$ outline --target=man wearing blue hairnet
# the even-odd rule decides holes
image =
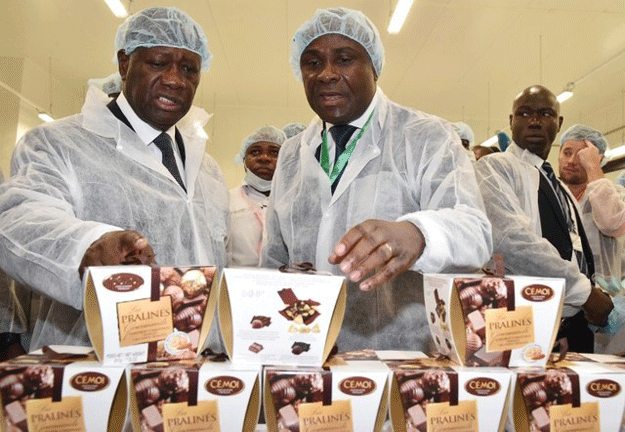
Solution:
[[[17,145],[12,160],[12,178],[0,187],[0,265],[10,276],[41,294],[30,349],[49,344],[88,344],[84,319],[81,275],[86,266],[149,263],[186,265],[201,264],[225,265],[225,240],[228,223],[227,190],[217,163],[204,152],[207,137],[202,128],[210,116],[191,105],[203,70],[209,67],[211,57],[203,31],[186,13],[174,8],[150,8],[129,17],[118,29],[115,44],[115,55],[122,81],[122,92],[113,102],[97,88],[90,88],[80,114],[38,127],[27,133]]]
[[[384,64],[384,51],[377,29],[361,12],[342,8],[320,10],[297,30],[292,43],[291,64],[296,77],[302,80],[308,103],[318,116],[302,133],[287,141],[281,150],[273,182],[266,219],[266,240],[261,255],[261,265],[275,267],[292,262],[312,262],[319,269],[349,276],[348,303],[338,342],[339,349],[428,349],[431,341],[423,305],[422,280],[416,272],[442,272],[477,269],[489,258],[491,250],[490,226],[484,212],[470,160],[449,123],[442,119],[392,103],[376,84]]]
[[[259,258],[264,226],[264,215],[280,148],[286,138],[283,131],[273,126],[266,125],[257,129],[245,138],[240,150],[235,159],[235,163],[244,165],[245,177],[242,186],[230,190],[230,214],[231,220],[229,237],[227,242],[228,266],[233,267],[249,266],[254,267],[259,266]]]
[[[595,270],[594,281],[605,290],[613,294],[621,292],[621,256],[625,240],[625,188],[612,182],[605,177],[601,168],[608,145],[606,138],[598,131],[590,127],[577,124],[566,130],[560,139],[561,145],[558,162],[560,179],[570,190],[579,205],[581,218],[594,258]]]

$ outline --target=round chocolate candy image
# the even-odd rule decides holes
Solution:
[[[182,392],[188,392],[189,386],[189,379],[185,370],[173,368],[171,369],[166,369],[162,371],[158,378],[158,386],[162,392],[169,395]]]
[[[161,292],[161,297],[166,296],[171,296],[172,310],[176,311],[182,303],[184,298],[184,294],[183,289],[176,285],[169,285]]]
[[[483,299],[477,287],[472,286],[464,289],[460,291],[459,295],[463,310],[465,311],[465,314],[469,312],[477,309],[481,307],[483,303]]]
[[[184,293],[187,298],[192,298],[197,296],[203,292],[207,287],[207,282],[205,277],[201,270],[188,270],[182,277],[180,285]]]
[[[420,379],[410,379],[401,384],[400,388],[400,392],[406,402],[413,405],[421,402],[425,397],[425,396],[421,381]]]

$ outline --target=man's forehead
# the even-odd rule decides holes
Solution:
[[[165,55],[170,54],[176,54],[180,53],[187,57],[191,57],[195,60],[201,62],[202,60],[200,55],[195,52],[189,50],[184,48],[174,47],[168,46],[162,45],[164,46],[139,47],[130,54],[132,56],[133,54],[142,52],[146,54],[155,55],[161,54]]]
[[[360,43],[340,34],[330,33],[329,34],[325,34],[315,39],[304,49],[303,54],[307,52],[316,51],[322,48],[329,48],[333,50],[345,50],[352,49],[361,50],[366,52],[365,48]]]
[[[513,101],[513,108],[516,109],[523,107],[530,107],[534,108],[538,107],[543,108],[551,108],[559,112],[559,104],[555,96],[549,92],[543,89],[531,89],[523,92]]]

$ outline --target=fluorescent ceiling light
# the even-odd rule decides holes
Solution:
[[[391,34],[397,34],[401,29],[414,0],[398,0],[395,10],[391,18],[387,31]]]
[[[50,122],[54,121],[54,118],[53,118],[48,114],[45,112],[38,112],[38,116],[42,121],[46,122]]]
[[[625,145],[621,145],[621,146],[606,151],[605,156],[608,160],[619,157],[625,155]]]
[[[125,7],[124,6],[121,2],[121,0],[104,0],[107,5],[115,16],[119,18],[123,18],[127,17],[128,14]]]
[[[493,145],[491,144],[495,144],[498,143],[498,136],[496,135],[494,135],[482,143],[482,144],[480,145],[488,147]]]
[[[564,91],[556,97],[559,103],[562,103],[572,97],[574,93],[571,91],[570,91],[566,90],[568,91]]]

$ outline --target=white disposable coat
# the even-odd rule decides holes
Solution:
[[[318,269],[340,274],[338,267],[328,264],[328,258],[338,240],[352,227],[368,219],[381,219],[391,221],[410,221],[422,230],[427,246],[411,270],[422,272],[468,271],[480,268],[491,254],[490,225],[486,217],[471,163],[450,124],[438,118],[394,104],[378,89],[377,103],[370,125],[360,139],[333,195],[329,179],[315,158],[315,151],[320,142],[321,120],[315,119],[304,132],[286,142],[281,148],[267,210],[265,243],[261,255],[261,266],[275,267],[291,262],[311,261]],[[348,284],[348,304],[338,343],[340,349],[427,349],[430,339],[423,305],[422,278],[414,271],[407,271],[390,283],[368,292],[361,291],[356,284]]]
[[[264,224],[264,211],[267,203],[268,197],[249,186],[245,184],[230,190],[230,231],[227,243],[228,267],[258,267]]]
[[[580,271],[576,264],[561,258],[556,248],[542,236],[538,199],[538,193],[540,174],[538,167],[542,165],[543,159],[511,142],[505,153],[496,153],[480,159],[475,165],[476,172],[488,216],[492,224],[493,246],[494,253],[499,253],[503,255],[506,268],[509,273],[520,275],[565,278],[566,282],[563,316],[573,316],[585,302],[590,294],[591,283]]]
[[[593,253],[595,268],[595,282],[604,289],[614,294],[618,293],[622,290],[621,277],[622,254],[625,241],[625,188],[604,178],[589,183],[583,197],[578,203],[581,213],[582,222]]]
[[[153,156],[132,130],[114,116],[106,106],[108,98],[96,88],[90,88],[81,114],[40,126],[27,133],[18,143],[12,159],[12,178],[0,186],[0,265],[11,277],[43,294],[32,339],[31,350],[46,344],[88,344],[83,312],[83,292],[77,269],[88,246],[106,232],[129,229],[142,233],[153,246],[158,264],[192,265],[197,264],[225,265],[225,239],[228,228],[228,192],[217,164],[204,151],[207,137],[202,128],[209,117],[204,111],[194,108],[178,124],[186,149],[186,181],[188,193],[184,192],[159,160]]]

